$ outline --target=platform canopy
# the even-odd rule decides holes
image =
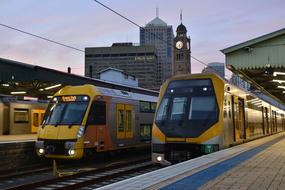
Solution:
[[[97,86],[125,91],[141,93],[157,96],[159,92],[150,90],[137,87],[132,87],[116,83],[109,82],[101,80],[77,75],[65,72],[63,72],[35,65],[32,65],[11,60],[5,59],[0,58],[0,95],[8,95],[21,96],[34,97],[42,99],[47,99],[61,88],[67,85],[78,85],[91,84]]]
[[[267,34],[245,42],[235,45],[225,49],[221,50],[226,56],[226,64],[227,68],[260,90],[268,93],[280,101],[285,105],[285,28],[280,30]]]

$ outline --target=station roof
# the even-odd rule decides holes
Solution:
[[[221,50],[226,56],[226,65],[228,69],[237,74],[242,78],[250,83],[254,86],[259,90],[266,92],[284,104],[285,104],[285,28],[259,37],[253,39],[230,47],[225,49]]]
[[[113,83],[97,79],[90,78],[73,74],[63,72],[35,65],[32,65],[11,60],[0,58],[0,94],[9,95],[25,96],[32,97],[36,97],[42,99],[47,99],[47,97],[52,95],[64,86],[69,85],[77,85],[90,84],[102,87],[115,89],[132,92],[142,93],[150,95],[158,96],[158,92],[150,90],[137,87],[132,87],[120,84]]]

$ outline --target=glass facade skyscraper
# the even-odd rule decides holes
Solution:
[[[173,54],[172,56],[173,41],[174,35],[172,26],[168,25],[162,20],[158,17],[156,17],[151,21],[144,27],[140,29],[140,44],[143,45],[154,45],[157,51],[157,62],[156,71],[157,75],[156,78],[157,84],[161,84],[172,75],[172,60]]]

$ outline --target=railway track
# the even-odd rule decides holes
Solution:
[[[71,175],[49,179],[35,182],[23,185],[13,187],[5,189],[7,190],[21,190],[40,189],[44,189],[49,190],[58,189],[62,190],[77,189],[91,186],[94,188],[102,186],[109,184],[140,174],[155,170],[162,167],[158,166],[154,166],[152,162],[147,159],[141,159],[139,160],[131,161],[127,163],[119,163],[111,165],[106,167],[78,173]]]

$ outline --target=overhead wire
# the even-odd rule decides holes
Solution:
[[[155,33],[148,31],[147,31],[141,26],[132,20],[123,15],[110,7],[97,0],[94,0],[94,2],[95,2],[112,12],[124,19],[136,26],[139,27],[139,28],[144,30],[155,37],[157,39],[167,43],[167,46],[168,44],[169,46],[168,41],[167,41],[158,37],[157,36]],[[215,68],[209,65],[197,58],[191,55],[190,55],[192,59],[193,59],[198,62],[206,66],[207,67],[212,69],[218,73],[223,74]],[[230,78],[229,76],[225,75],[226,76]]]
[[[78,51],[86,53],[85,52],[85,51],[81,49],[74,47],[73,47],[69,45],[63,44],[65,43],[58,42],[54,40],[49,39],[45,37],[40,36],[29,32],[27,32],[23,30],[13,27],[9,26],[5,24],[0,23],[0,26],[2,26],[13,30],[16,31],[23,33],[27,35],[28,35],[38,38],[42,40],[49,41],[47,42],[53,43],[58,45],[63,46],[67,48],[68,48]]]
[[[10,26],[6,25],[7,24],[0,23],[0,26],[2,26],[18,32],[24,33],[24,34],[32,36],[49,42],[52,43],[68,48],[81,52],[85,53],[85,50],[80,49],[54,40],[35,34]],[[135,22],[118,12],[106,5],[97,0],[94,0],[94,1],[110,11],[114,13],[124,19],[141,29],[145,30],[144,27],[141,26]],[[204,65],[209,68],[210,68],[219,73],[219,71],[214,68],[215,67],[210,66],[204,62],[197,58],[191,55],[190,55],[192,59]],[[154,36],[157,39],[166,42],[168,46],[173,44],[168,44],[169,43],[165,40],[161,38],[157,37],[157,35],[156,34],[149,31],[144,31],[147,32]],[[229,77],[226,75],[225,75],[225,76]]]

